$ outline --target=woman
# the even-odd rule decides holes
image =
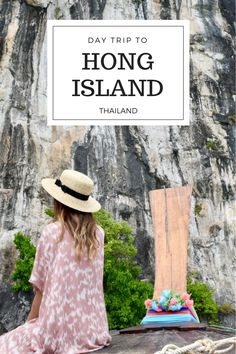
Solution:
[[[42,180],[42,186],[54,199],[54,221],[43,228],[38,244],[33,269],[29,281],[33,286],[35,295],[29,315],[26,323],[0,337],[0,354],[27,354],[31,353],[52,354],[74,354],[85,353],[99,349],[110,344],[111,338],[108,331],[107,319],[104,301],[103,286],[104,233],[102,228],[97,226],[93,217],[92,212],[100,210],[100,204],[90,196],[93,188],[93,181],[84,174],[70,170],[65,170],[57,180],[46,178]]]

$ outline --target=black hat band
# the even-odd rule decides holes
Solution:
[[[62,184],[61,180],[60,179],[56,179],[55,184],[59,187],[60,187],[63,192],[68,194],[76,198],[84,201],[88,200],[89,196],[90,195],[85,195],[77,192]]]

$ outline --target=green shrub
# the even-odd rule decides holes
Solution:
[[[60,8],[58,7],[56,7],[54,11],[54,16],[56,20],[60,20],[58,19],[62,18],[63,14],[62,16],[62,12]]]
[[[225,303],[223,303],[219,308],[219,313],[224,316],[231,315],[235,313],[235,311],[231,304]]]
[[[102,210],[94,214],[97,222],[105,229],[105,241],[104,250],[105,254],[104,261],[104,292],[108,318],[110,329],[122,328],[139,324],[145,314],[144,300],[153,296],[153,286],[149,283],[138,280],[141,271],[134,259],[137,252],[132,234],[132,230],[127,223],[115,221],[108,212]],[[16,233],[14,242],[20,253],[19,257],[16,262],[16,268],[12,276],[16,282],[13,286],[14,290],[30,291],[31,286],[28,281],[32,271],[35,253],[35,246],[30,242],[29,238],[21,233]],[[45,213],[53,218],[53,213],[50,209],[46,209]]]
[[[235,123],[236,123],[236,115],[228,115],[228,118],[230,122]]]
[[[200,216],[200,214],[202,210],[202,204],[196,204],[194,210],[195,215]]]
[[[48,216],[52,218],[54,217],[54,213],[52,209],[48,208],[47,207],[44,211],[44,213]]]
[[[214,292],[214,289],[213,289],[208,285],[204,283],[199,281],[195,281],[190,277],[188,277],[187,284],[187,290],[190,295],[191,293],[191,296],[194,301],[194,307],[199,315],[200,319],[205,317],[208,321],[209,324],[215,324],[219,323],[218,314],[219,308],[212,296]]]
[[[11,288],[15,291],[19,291],[22,290],[26,292],[30,291],[31,286],[28,281],[31,274],[32,269],[36,250],[35,246],[32,244],[29,237],[20,232],[15,234],[14,241],[16,248],[19,251],[19,255],[16,261],[15,269],[11,276],[12,280],[14,280],[14,283]]]
[[[223,151],[224,149],[224,148],[219,139],[217,138],[213,139],[208,139],[207,144],[206,142],[206,146],[208,150],[219,151]]]
[[[96,220],[105,230],[105,244],[104,285],[105,299],[108,316],[109,325],[110,329],[122,328],[139,324],[141,320],[145,315],[144,300],[153,296],[153,286],[149,283],[143,282],[138,279],[141,271],[134,259],[137,252],[132,234],[132,230],[127,223],[115,221],[108,212],[101,210],[95,214]]]

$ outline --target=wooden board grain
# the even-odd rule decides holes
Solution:
[[[202,339],[209,338],[214,341],[232,337],[236,334],[232,333],[218,333],[211,331],[211,332],[199,330],[189,331],[183,331],[174,329],[170,330],[164,330],[154,331],[156,332],[148,331],[143,333],[131,334],[113,335],[112,342],[110,346],[106,348],[99,350],[99,354],[153,354],[157,351],[163,349],[164,346],[171,343],[176,345],[180,347],[191,344],[198,340]],[[227,353],[230,354],[235,354],[235,350],[233,349]]]
[[[170,330],[176,329],[177,330],[185,330],[183,331],[192,330],[206,330],[207,326],[206,324],[195,323],[191,322],[181,322],[183,323],[169,324],[161,324],[144,325],[140,325],[120,330],[119,333],[122,334],[144,333],[151,331]]]
[[[155,277],[154,298],[158,298],[163,290],[167,289],[171,289],[181,294],[186,292],[187,272],[187,254],[189,227],[189,221],[192,187],[190,186],[183,186],[185,187],[169,188],[150,191],[150,202],[154,228],[155,246]]]

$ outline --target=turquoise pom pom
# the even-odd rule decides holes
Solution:
[[[168,290],[164,290],[162,293],[162,297],[166,298],[167,299],[168,299],[171,293],[171,290],[167,289]]]

